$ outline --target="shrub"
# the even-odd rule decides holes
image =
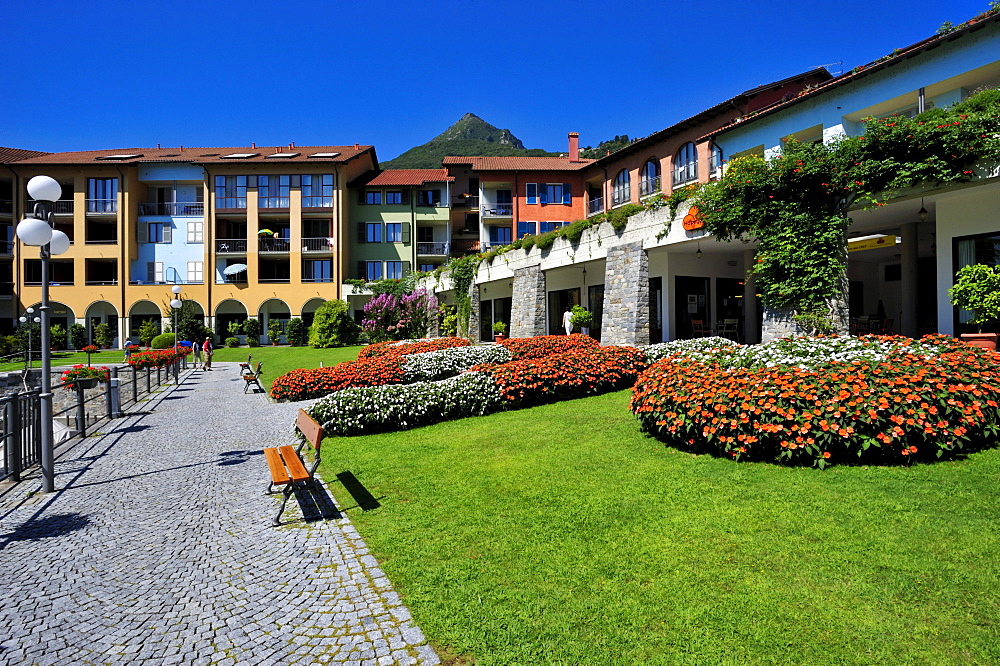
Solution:
[[[350,315],[348,304],[344,300],[335,299],[324,302],[315,312],[313,323],[309,330],[309,344],[315,347],[322,348],[337,347],[351,345],[356,343],[360,332],[359,328]]]
[[[421,288],[409,294],[397,295],[390,293],[382,293],[365,304],[362,328],[373,342],[427,336],[431,320],[437,313],[437,302],[432,294]]]
[[[153,339],[160,333],[160,327],[159,323],[153,320],[145,320],[139,325],[138,334],[141,344],[148,347]]]
[[[566,335],[551,335],[526,338],[511,338],[500,343],[510,352],[514,360],[537,358],[553,354],[561,353],[577,349],[596,348],[601,345],[591,337],[578,334]]]
[[[235,348],[240,346],[240,340],[236,337],[229,337],[225,339],[224,343],[227,348]]]
[[[105,323],[101,323],[94,327],[94,341],[97,346],[101,348],[109,348],[111,345],[115,337],[109,324]]]
[[[860,461],[895,464],[946,457],[991,442],[1000,431],[1000,356],[943,336],[928,336],[916,342],[907,338],[879,337],[852,343],[826,339],[815,341],[819,348],[839,345],[858,347],[845,359],[786,356],[779,363],[749,367],[733,360],[746,355],[721,349],[715,362],[674,355],[654,364],[640,377],[633,392],[631,408],[646,430],[675,447],[744,459],[824,466],[837,462]],[[787,347],[806,348],[810,341],[799,338],[782,342]]]
[[[67,337],[67,330],[60,324],[54,324],[50,326],[50,345],[55,348],[62,349],[66,347]]]
[[[249,318],[243,322],[243,329],[246,336],[246,340],[249,347],[259,347],[260,343],[261,325],[259,320],[254,318]]]
[[[301,345],[304,341],[306,329],[304,322],[299,318],[292,318],[287,322],[285,334],[287,342],[291,345],[296,346]]]
[[[154,349],[161,349],[172,348],[174,344],[175,338],[174,333],[169,332],[158,335],[151,340],[151,347]]]
[[[272,344],[280,342],[280,337],[282,333],[282,326],[280,320],[274,319],[273,318],[269,321],[268,330],[268,339]]]
[[[73,348],[78,350],[83,348],[87,343],[87,334],[86,327],[79,323],[70,324],[69,335]]]

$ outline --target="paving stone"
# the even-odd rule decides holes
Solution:
[[[269,527],[281,495],[265,495],[267,470],[261,447],[290,443],[293,418],[300,404],[279,404],[239,391],[236,364],[218,364],[216,373],[188,372],[179,387],[168,387],[141,405],[142,413],[101,424],[100,434],[57,451],[55,494],[40,495],[37,471],[27,474],[25,480],[0,492],[0,598],[14,601],[0,605],[0,626],[6,627],[0,648],[0,666],[19,664],[227,664],[263,666],[302,663],[436,664],[440,663],[348,517],[305,523],[295,499],[289,500],[280,529]]]

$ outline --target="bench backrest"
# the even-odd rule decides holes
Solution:
[[[255,375],[259,377],[261,375],[262,361],[259,361],[256,366],[256,370],[254,372]]]
[[[299,408],[296,423],[297,428],[315,449],[318,456],[320,449],[323,436],[323,427],[304,410]]]

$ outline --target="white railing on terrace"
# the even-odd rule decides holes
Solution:
[[[247,239],[243,238],[244,239],[216,239],[216,253],[222,254],[227,253],[245,254],[247,251]]]
[[[659,177],[652,179],[647,179],[640,181],[640,196],[643,197],[658,193],[661,190],[660,179]]]
[[[204,202],[155,202],[153,203],[139,203],[139,215],[182,216],[204,216]]]
[[[318,237],[314,238],[302,238],[302,252],[319,252],[324,253],[333,251],[334,243],[334,239],[327,237]]]
[[[73,214],[74,206],[74,202],[71,198],[70,200],[61,200],[50,203],[50,210],[53,214],[60,215],[69,215]],[[34,207],[37,202],[33,200],[28,200],[26,203],[26,212],[33,215]]]

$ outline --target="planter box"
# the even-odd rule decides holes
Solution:
[[[978,333],[974,334],[960,334],[961,340],[973,346],[996,352],[998,338],[1000,334],[990,333]]]

